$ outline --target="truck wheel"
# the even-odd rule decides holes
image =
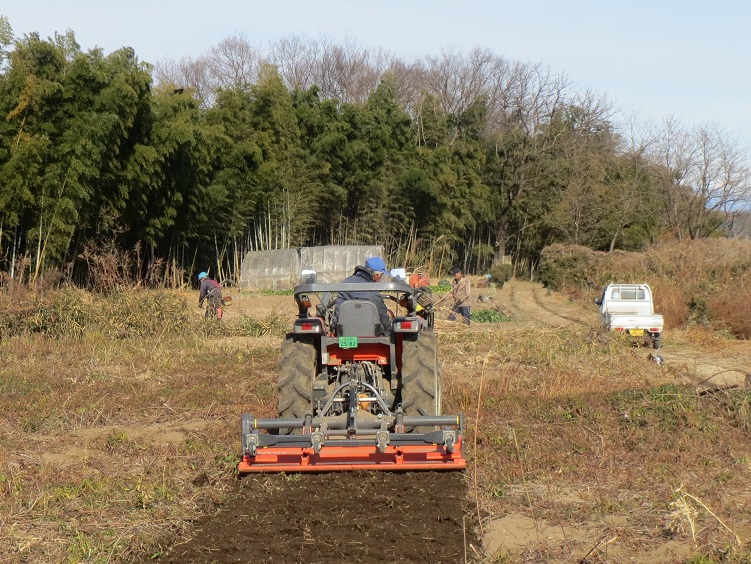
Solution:
[[[440,379],[440,369],[437,362],[436,345],[436,337],[434,333],[426,331],[407,336],[403,339],[401,371],[401,393],[402,405],[405,416],[432,416],[440,414],[440,396],[441,392]],[[412,428],[406,427],[406,431],[424,432],[434,430],[432,426],[421,426]]]
[[[279,364],[280,368],[280,374],[278,382],[279,397],[278,412],[280,418],[294,418],[301,419],[313,411],[312,398],[313,383],[316,373],[317,352],[312,337],[288,334],[283,342]],[[299,434],[303,431],[299,428],[284,428],[279,430],[279,434]]]
[[[655,349],[659,349],[661,346],[661,340],[660,338],[657,338],[653,339],[653,348]]]

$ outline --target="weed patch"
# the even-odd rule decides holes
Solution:
[[[479,310],[471,311],[470,316],[471,321],[482,323],[499,323],[512,321],[512,318],[494,309],[483,309]]]

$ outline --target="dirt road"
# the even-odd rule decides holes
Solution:
[[[514,280],[504,285],[503,289],[499,291],[495,301],[502,300],[508,307],[513,315],[514,324],[523,327],[566,327],[572,325],[579,325],[585,327],[595,327],[597,322],[597,311],[594,307],[587,309],[557,293],[550,291],[539,284]]]
[[[672,371],[681,380],[695,385],[703,390],[738,387],[749,385],[751,369],[751,347],[748,343],[730,338],[709,337],[705,334],[666,327],[662,348],[658,351],[645,349],[644,354],[660,355],[667,369]],[[522,327],[557,327],[578,326],[595,329],[598,325],[598,308],[593,304],[574,302],[560,294],[549,290],[539,284],[515,280],[507,284],[494,295],[493,302],[503,304],[513,315],[515,325]]]

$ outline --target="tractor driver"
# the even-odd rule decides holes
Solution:
[[[382,297],[379,292],[372,292],[365,291],[361,292],[343,292],[338,295],[336,301],[336,308],[337,312],[341,303],[347,300],[354,299],[363,299],[371,301],[375,303],[378,313],[383,335],[389,335],[391,327],[391,317]],[[382,258],[378,257],[371,257],[366,260],[364,267],[360,265],[356,266],[353,274],[342,281],[342,283],[375,283],[380,282],[387,271],[386,265]]]

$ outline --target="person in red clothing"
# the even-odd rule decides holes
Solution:
[[[204,301],[207,301],[206,317],[222,317],[222,310],[223,302],[220,284],[210,278],[206,272],[202,272],[197,276],[200,284],[198,308],[202,308]]]

